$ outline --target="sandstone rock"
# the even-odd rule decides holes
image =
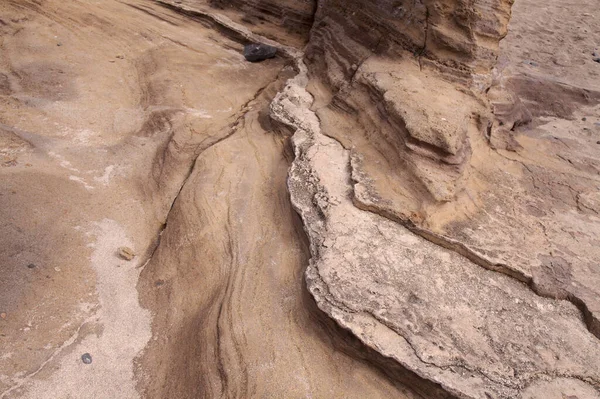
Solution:
[[[338,1],[186,0],[75,2],[0,2],[0,159],[6,161],[0,188],[1,237],[0,314],[0,397],[78,397],[81,385],[94,397],[275,397],[551,399],[597,398],[600,391],[600,275],[599,268],[600,161],[594,123],[600,119],[600,86],[590,54],[600,37],[590,13],[596,1],[523,0],[515,4],[513,23],[505,40],[513,0]],[[239,55],[248,42],[282,55],[264,64],[245,63]],[[138,254],[122,246],[115,255],[127,259],[139,258],[139,268],[114,267],[115,249],[131,240]],[[96,367],[84,367],[71,355],[88,351],[98,354]],[[70,37],[68,46],[55,45],[63,37]],[[89,352],[80,361],[91,362]]]
[[[366,344],[425,378],[440,384],[445,390],[459,397],[479,398],[494,397],[518,397],[520,392],[538,381],[539,376],[571,376],[575,384],[587,380],[575,392],[593,392],[598,388],[600,344],[583,323],[578,309],[568,302],[543,299],[516,279],[485,269],[462,256],[421,238],[396,223],[376,214],[356,208],[349,174],[350,154],[339,143],[321,133],[319,125],[313,123],[297,129],[293,139],[296,157],[288,181],[292,203],[303,219],[312,255],[306,274],[308,287],[321,309],[357,336]],[[285,118],[281,118],[280,109],[272,108],[275,119],[294,120],[290,115],[303,115],[302,104],[286,107]],[[276,102],[284,103],[286,96],[301,97],[302,86],[289,85]],[[565,394],[571,391],[557,381],[558,389]]]
[[[338,86],[347,80],[352,74],[350,66],[355,63],[359,64],[372,54],[396,56],[406,51],[414,54],[423,64],[445,73],[452,79],[475,82],[482,85],[488,80],[486,76],[496,61],[499,40],[506,35],[512,0],[487,0],[474,3],[462,0],[448,1],[428,0],[420,2],[358,1],[347,2],[332,0],[323,3],[317,11],[308,49],[308,57],[312,64],[322,72],[333,86]]]
[[[250,25],[255,32],[278,41],[284,44],[290,44],[301,47],[306,43],[313,21],[313,17],[317,4],[317,0],[210,0],[210,4],[237,21]]]

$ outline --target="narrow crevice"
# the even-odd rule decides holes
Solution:
[[[430,13],[429,8],[426,3],[422,2],[425,8],[426,16],[425,14],[424,39],[423,44],[421,48],[417,51],[417,59],[419,66],[419,68],[422,72],[422,58],[426,51],[427,43],[429,34],[430,22]]]
[[[195,153],[193,160],[190,165],[181,184],[172,200],[168,210],[165,215],[163,222],[158,231],[155,240],[146,253],[145,260],[139,263],[138,268],[143,269],[151,261],[160,245],[161,237],[167,226],[168,221],[176,203],[179,198],[182,191],[193,173],[197,160],[205,151],[231,137],[237,132],[240,123],[250,109],[252,103],[256,101],[261,94],[272,84],[278,80],[278,75],[274,80],[268,83],[256,91],[252,98],[243,104],[240,109],[239,114],[233,122],[228,125],[229,133],[224,136],[217,139]],[[168,143],[164,151],[167,151]],[[203,144],[198,144],[199,147]]]

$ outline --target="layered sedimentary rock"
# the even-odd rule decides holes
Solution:
[[[519,140],[506,135],[502,152],[494,143],[502,126],[517,127],[542,114],[543,96],[522,90],[504,97],[506,106],[502,111],[495,96],[491,107],[483,90],[490,86],[500,38],[505,34],[511,3],[498,3],[483,12],[471,13],[473,30],[464,39],[453,14],[437,24],[425,50],[417,51],[418,22],[398,35],[388,35],[399,22],[389,8],[385,13],[365,5],[344,12],[325,1],[317,12],[307,55],[311,79],[307,87],[315,99],[307,95],[303,85],[290,84],[274,105],[272,114],[297,130],[293,140],[296,154],[289,181],[292,202],[303,218],[311,243],[312,260],[306,273],[309,289],[322,309],[368,345],[459,397],[535,397],[551,391],[558,395],[598,396],[600,368],[586,353],[598,350],[598,275],[593,260],[600,257],[592,244],[598,235],[595,210],[596,170],[583,165],[595,164],[590,135],[572,134],[561,155],[543,143],[541,133]],[[593,105],[596,94],[590,93],[574,103]],[[563,157],[574,167],[559,164],[555,158]],[[486,25],[484,43],[476,31]],[[410,21],[419,21],[418,11],[412,10]],[[528,106],[537,97],[537,111]],[[573,98],[577,99],[578,89],[569,89]],[[557,84],[545,85],[556,91]],[[573,108],[573,100],[563,100]]]
[[[583,114],[594,114],[600,95],[592,78],[570,78],[570,84],[559,81],[556,71],[534,73],[538,64],[508,64],[504,60],[493,73],[488,68],[488,76],[493,76],[493,85],[485,97],[474,87],[449,82],[466,69],[456,68],[418,68],[423,61],[407,55],[372,55],[366,50],[363,62],[356,67],[350,82],[336,85],[331,72],[343,82],[346,77],[339,66],[355,62],[350,53],[339,49],[356,39],[339,34],[313,51],[325,53],[325,72],[319,65],[311,89],[316,96],[316,109],[325,133],[335,138],[352,151],[355,185],[355,204],[400,222],[441,245],[456,250],[486,268],[500,271],[528,284],[540,295],[569,300],[579,307],[591,332],[599,335],[598,270],[592,265],[599,255],[595,243],[597,231],[595,204],[598,164],[594,138]],[[527,128],[533,117],[536,130],[518,135],[519,127]],[[550,130],[570,126],[568,135]],[[484,76],[473,68],[467,76]],[[477,81],[466,77],[464,84]],[[489,67],[492,59],[484,57]]]
[[[351,155],[338,142],[322,134],[316,116],[306,111],[312,99],[301,86],[291,82],[277,99],[272,109],[275,118],[298,127],[293,139],[296,158],[292,166],[288,183],[293,205],[302,217],[309,238],[312,257],[306,273],[307,283],[320,308],[384,356],[390,357],[422,377],[438,383],[452,396],[473,398],[518,397],[531,389],[538,395],[540,387],[595,397],[600,386],[599,373],[600,344],[582,322],[579,310],[570,303],[543,299],[517,280],[483,268],[464,257],[417,236],[404,227],[379,215],[357,208],[353,203]]]
[[[399,178],[407,182],[402,189],[407,197],[402,207],[407,215],[418,213],[422,201],[451,201],[462,188],[465,167],[470,161],[471,146],[466,133],[470,130],[483,132],[491,123],[491,117],[481,92],[490,86],[492,68],[497,58],[499,40],[506,35],[511,3],[507,0],[496,0],[475,3],[463,1],[385,2],[357,2],[351,7],[344,7],[336,1],[326,1],[319,4],[307,51],[307,59],[316,87],[311,89],[317,95],[318,113],[324,124],[346,125],[346,129],[326,128],[349,147],[362,140],[377,153],[385,153],[385,160],[391,170],[379,168],[383,175],[402,174]],[[399,184],[380,184],[388,189]],[[366,152],[361,156],[370,157]]]
[[[453,79],[472,80],[475,74],[487,74],[496,61],[499,40],[506,35],[512,0],[487,0],[475,2],[463,0],[445,1],[436,0],[410,1],[374,1],[370,2],[356,1],[346,2],[333,0],[319,2],[308,48],[308,59],[321,65],[333,86],[340,86],[347,82],[363,60],[373,55],[398,56],[407,52],[437,69],[447,71]]]
[[[596,63],[581,54],[591,54],[600,34],[592,27],[593,0],[577,0],[577,14],[556,0],[524,0],[506,43],[498,44],[507,31],[511,0],[336,1],[201,0],[48,1],[10,0],[0,5],[0,133],[2,241],[0,283],[0,397],[275,397],[599,399],[600,395],[600,344],[598,327],[600,210],[598,140],[600,116]],[[255,64],[244,61],[242,47],[254,41],[278,47],[277,57]],[[123,245],[135,255],[129,262],[118,257]],[[537,34],[530,45],[522,39]]]
[[[312,26],[314,13],[316,9],[317,4],[316,0],[287,0],[283,1],[269,0],[210,0],[208,3],[212,6],[227,12],[241,14],[241,21],[252,26],[256,32],[264,34],[272,39],[285,41],[290,40],[290,36],[300,43],[306,42],[310,30]],[[282,38],[283,31],[288,38]]]

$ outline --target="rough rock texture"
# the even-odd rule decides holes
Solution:
[[[288,182],[292,203],[303,219],[309,239],[312,258],[306,273],[308,288],[321,308],[342,326],[349,329],[368,345],[423,377],[439,384],[449,393],[458,397],[517,397],[532,386],[552,384],[564,395],[593,393],[600,389],[600,343],[587,329],[577,308],[568,302],[543,299],[516,279],[483,268],[464,257],[419,237],[395,222],[356,207],[353,202],[352,169],[349,152],[338,142],[322,134],[318,118],[309,108],[313,99],[298,81],[290,81],[285,90],[277,96],[272,107],[272,117],[297,129],[293,138],[295,156]]]
[[[599,41],[594,0],[520,0],[512,9],[510,0],[332,1],[72,0],[6,0],[0,4],[0,324],[0,398],[215,398],[437,398],[600,399],[599,276],[599,70],[592,54]],[[277,47],[277,56],[255,65],[244,60],[243,47],[252,42]],[[94,361],[81,361],[87,352]]]
[[[558,73],[554,63],[545,67],[547,61],[507,60],[521,42],[523,21],[505,43],[506,56],[494,73],[494,84],[489,93],[493,117],[463,97],[458,101],[479,114],[473,115],[465,137],[469,155],[451,169],[452,162],[421,166],[412,160],[421,156],[414,150],[398,159],[397,152],[381,150],[389,140],[388,128],[384,124],[383,135],[372,134],[370,127],[373,119],[368,111],[345,117],[336,101],[352,105],[366,103],[364,94],[356,99],[358,90],[353,89],[350,96],[335,96],[331,106],[320,108],[318,112],[326,132],[337,138],[348,148],[353,148],[356,206],[374,211],[398,221],[438,244],[457,251],[485,268],[501,271],[528,284],[540,295],[570,301],[580,308],[590,332],[600,336],[599,301],[600,276],[596,265],[600,255],[597,244],[598,224],[596,208],[598,165],[596,126],[600,96],[595,78],[597,73],[593,68],[575,77],[566,79]],[[560,23],[557,9],[555,31],[584,29]],[[560,53],[554,42],[548,39],[545,43],[551,53]],[[398,167],[407,164],[414,171],[410,177]],[[445,109],[430,101],[423,108],[427,114],[431,103],[437,111]],[[592,54],[592,42],[584,46],[585,54]],[[362,67],[355,82],[364,81]],[[419,190],[417,182],[423,184],[427,190]],[[587,66],[595,66],[588,55]],[[552,21],[552,16],[545,15],[543,19]],[[436,126],[429,121],[425,126]]]
[[[325,75],[333,86],[340,87],[350,80],[358,65],[373,54],[397,57],[408,52],[423,64],[448,73],[449,77],[466,81],[486,79],[487,74],[496,61],[499,40],[506,35],[512,0],[483,0],[479,1],[455,0],[390,1],[386,0],[368,1],[350,1],[328,0],[319,2],[308,48],[308,59],[325,71]]]
[[[492,120],[484,93],[491,84],[493,67],[498,55],[499,41],[506,35],[512,0],[496,0],[475,2],[463,1],[396,2],[382,1],[352,3],[353,7],[344,7],[337,1],[320,2],[306,53],[313,82],[310,89],[317,98],[315,107],[327,131],[342,141],[343,145],[372,148],[358,151],[368,165],[376,164],[374,174],[388,176],[398,175],[403,184],[383,182],[384,178],[372,178],[379,191],[400,189],[405,197],[401,206],[407,215],[418,214],[423,201],[452,201],[463,188],[466,168],[470,161],[472,145],[467,133],[472,130],[484,134]],[[381,169],[379,162],[388,163]]]
[[[364,342],[423,377],[440,383],[448,392],[461,397],[524,397],[562,388],[561,395],[598,396],[600,368],[587,354],[599,348],[597,251],[596,180],[594,136],[578,123],[561,122],[567,138],[552,136],[561,154],[541,141],[540,132],[518,140],[511,131],[538,116],[582,118],[571,114],[581,105],[595,105],[597,94],[592,90],[573,87],[544,78],[504,78],[492,70],[493,57],[462,69],[460,52],[447,53],[457,63],[435,62],[424,68],[423,60],[386,45],[363,46],[363,55],[351,51],[364,36],[352,32],[352,14],[346,16],[350,23],[331,22],[324,5],[319,9],[309,45],[312,79],[308,87],[317,100],[289,101],[291,108],[274,109],[274,114],[301,112],[297,118],[283,117],[295,130],[296,158],[289,181],[292,201],[304,220],[313,256],[307,272],[308,284],[320,307]],[[301,84],[281,97],[305,97]],[[492,83],[484,75],[496,79],[488,100],[479,90]],[[305,124],[307,108],[316,111],[313,125]],[[395,48],[410,49],[410,39]],[[555,118],[552,123],[555,130],[562,126]],[[551,92],[561,94],[552,103]]]

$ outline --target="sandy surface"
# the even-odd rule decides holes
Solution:
[[[141,268],[154,248],[168,212],[199,151],[228,135],[243,105],[274,77],[283,64],[279,59],[258,67],[245,62],[240,52],[242,46],[216,33],[209,27],[148,2],[44,2],[43,6],[28,1],[2,2],[1,76],[4,82],[0,100],[0,135],[2,164],[0,190],[2,220],[1,235],[0,311],[5,315],[0,324],[0,397],[47,397],[50,390],[54,397],[137,397],[133,373],[133,362],[150,337],[150,312],[139,305],[136,286]],[[130,246],[138,256],[129,263],[116,256],[118,247]],[[88,366],[80,359],[88,351],[94,361]]]

